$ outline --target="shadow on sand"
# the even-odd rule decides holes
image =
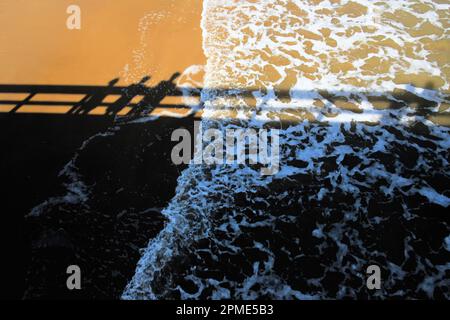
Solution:
[[[26,288],[25,298],[117,298],[132,275],[140,254],[139,249],[146,246],[148,239],[155,236],[165,223],[160,211],[174,195],[177,179],[182,168],[174,166],[170,160],[170,152],[175,142],[171,142],[170,136],[174,129],[184,127],[193,132],[193,118],[159,118],[150,125],[126,122],[149,114],[166,96],[182,96],[181,90],[173,83],[180,74],[176,73],[171,78],[153,87],[146,87],[149,76],[127,87],[116,87],[118,79],[114,79],[104,86],[0,85],[0,93],[26,93],[24,100],[1,100],[0,105],[15,105],[12,109],[0,116],[0,143],[4,153],[1,160],[1,180],[6,191],[3,207],[4,216],[2,232],[3,243],[10,243],[5,254],[11,257],[7,265],[8,278],[3,291],[21,298]],[[62,196],[67,190],[65,178],[57,176],[68,162],[80,167],[84,183],[101,197],[87,207],[64,204],[54,206],[41,217],[24,219],[32,208],[48,199],[50,195]],[[388,93],[394,99],[386,99],[386,94],[370,93],[368,100],[384,102],[389,110],[412,106],[418,116],[429,117],[436,103],[409,92]],[[82,292],[71,292],[66,289],[66,266],[80,260],[86,281]],[[66,105],[70,109],[62,114],[19,113],[23,107],[29,105],[49,106]],[[37,94],[83,94],[83,98],[75,103],[68,101],[32,101]],[[321,96],[334,103],[358,97],[356,93],[319,92]],[[96,133],[115,133],[117,129],[115,120],[125,120],[120,133],[105,137]],[[103,117],[91,117],[91,111],[100,106],[107,107]],[[288,99],[293,92],[276,92],[277,98]],[[111,103],[104,102],[109,95],[119,95],[118,99]],[[118,114],[126,107],[130,108],[124,116]],[[238,93],[244,96],[253,96],[250,91]],[[131,103],[138,96],[143,98],[137,103]],[[214,89],[219,93],[228,90]],[[90,137],[89,143],[82,144]],[[26,283],[24,275],[28,271]]]

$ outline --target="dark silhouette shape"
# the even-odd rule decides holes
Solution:
[[[132,108],[126,116],[121,116],[115,120],[122,122],[126,122],[146,114],[158,106],[165,96],[183,96],[182,91],[177,88],[173,81],[180,75],[176,72],[169,80],[163,81],[154,87],[148,87],[143,84],[148,80],[145,76],[140,82],[127,87],[121,86],[115,86],[117,79],[111,81],[108,86],[59,85],[34,85],[0,84],[0,99],[2,93],[22,93],[27,94],[26,99],[16,99],[0,100],[1,105],[16,105],[13,109],[8,111],[8,115],[17,114],[19,109],[24,105],[55,106],[73,106],[67,113],[72,115],[79,114],[87,115],[93,109],[98,106],[106,106],[108,116],[116,115],[124,107],[128,105]],[[364,92],[369,102],[388,102],[387,109],[396,110],[407,107],[413,108],[418,116],[422,115],[426,118],[433,114],[432,109],[436,106],[435,102],[422,98],[416,94],[403,90],[396,90],[392,92]],[[83,99],[74,105],[73,101],[54,100],[44,101],[32,101],[33,96],[41,94],[83,94]],[[245,97],[253,97],[254,90],[240,90],[236,88],[198,88],[198,92],[192,92],[191,96],[199,96],[202,91],[211,91],[220,95],[228,93]],[[319,90],[314,92],[334,104],[340,101],[347,101],[348,95],[358,97],[358,92],[351,92]],[[312,93],[308,90],[278,90],[274,93],[279,99],[288,98],[292,94]],[[109,95],[120,95],[117,101],[110,103],[102,101]],[[132,96],[142,96],[144,97],[138,104],[130,103]],[[440,112],[437,117],[447,123],[448,115]],[[164,105],[171,108],[186,108],[181,104]],[[435,90],[432,83],[427,83],[426,89]],[[377,110],[364,110],[365,113],[377,112]],[[448,95],[444,101],[450,100]],[[203,104],[207,101],[203,100]]]
[[[105,115],[111,117],[116,116],[124,107],[128,106],[133,109],[124,117],[119,118],[124,121],[132,118],[131,114],[135,117],[150,111],[160,103],[166,95],[177,96],[182,96],[182,93],[173,82],[180,73],[175,73],[169,80],[163,81],[154,87],[148,87],[144,84],[150,79],[150,76],[143,77],[139,82],[126,87],[122,86],[115,86],[118,80],[117,78],[109,82],[108,86],[59,85],[20,85],[12,84],[0,85],[0,99],[2,93],[24,93],[28,96],[24,99],[1,99],[0,105],[16,105],[13,109],[7,111],[11,115],[17,113],[20,108],[25,105],[54,106],[71,106],[70,110],[65,113],[69,115],[89,115],[89,112],[100,106],[107,107]],[[54,100],[50,98],[47,100],[31,101],[33,97],[40,94],[82,94],[83,98],[77,102],[66,100]],[[103,102],[108,95],[121,95],[115,102]],[[138,103],[131,103],[132,98],[143,95],[143,99]],[[167,105],[172,108],[184,108],[187,106],[180,104]],[[199,96],[199,91],[191,95],[194,96]]]
[[[140,83],[132,84],[122,90],[122,96],[112,104],[107,107],[106,115],[110,116],[114,116],[130,103],[132,99],[138,95],[146,89],[145,83],[152,78],[149,76],[145,76],[138,82]]]
[[[102,90],[100,90],[89,96],[84,97],[81,101],[74,106],[68,113],[73,114],[83,114],[87,115],[91,111],[101,104],[105,98],[109,93],[107,89],[114,86],[119,80],[119,78],[115,78],[109,82],[107,87]]]
[[[169,95],[173,95],[176,91],[176,85],[174,82],[175,79],[180,76],[180,73],[176,72],[171,77],[169,80],[161,81],[156,87],[152,88],[148,88],[145,90],[144,97],[128,114],[133,118],[145,115],[151,112],[165,97]]]
[[[436,107],[436,103],[424,99],[419,101],[418,100],[417,113],[417,114],[426,118],[430,116],[432,112],[432,108]],[[425,89],[432,90],[434,90],[434,86],[432,82],[431,81],[426,83]]]
[[[24,100],[20,102],[11,110],[10,109],[10,113],[15,113],[18,109],[24,105],[28,104],[33,97],[34,97],[36,93],[30,93]]]

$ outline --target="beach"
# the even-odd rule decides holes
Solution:
[[[372,1],[310,0],[243,1],[225,0],[185,1],[79,1],[82,17],[80,31],[64,28],[66,2],[46,2],[4,1],[0,4],[11,11],[0,22],[15,26],[8,32],[1,32],[1,40],[10,45],[0,50],[3,71],[0,77],[1,108],[4,185],[10,187],[6,206],[12,226],[6,236],[22,244],[8,249],[20,257],[9,264],[12,280],[25,277],[16,293],[27,299],[123,299],[127,300],[204,299],[282,300],[351,299],[449,299],[448,276],[450,261],[449,193],[449,106],[450,100],[449,3],[439,0]],[[278,166],[273,174],[261,174],[261,162],[251,163],[247,145],[240,149],[247,162],[197,161],[175,165],[172,155],[175,129],[186,129],[191,137],[198,119],[203,129],[224,137],[229,132],[271,132],[269,139],[280,148],[269,153]],[[65,286],[65,265],[77,261],[85,275],[84,290],[69,292]],[[366,284],[366,269],[377,265],[383,276],[383,286],[373,292]],[[196,135],[201,150],[216,150],[208,137]],[[38,19],[37,11],[46,11],[45,19]],[[146,74],[153,78],[139,84]]]
[[[153,86],[169,78],[176,72],[182,72],[191,66],[204,64],[200,24],[202,7],[199,1],[134,1],[122,2],[100,1],[78,1],[81,11],[81,30],[70,30],[66,29],[67,7],[73,2],[44,0],[39,2],[19,1],[0,1],[1,42],[9,44],[0,49],[0,63],[1,67],[0,84],[14,85],[59,86],[63,85],[104,86],[112,79],[120,78],[116,85],[125,87],[140,80],[148,74],[152,77],[145,85]],[[2,156],[2,184],[7,191],[3,207],[5,215],[2,231],[2,239],[17,244],[4,249],[10,260],[4,267],[9,279],[5,285],[4,296],[23,298],[26,288],[30,297],[37,297],[37,282],[31,287],[25,275],[34,267],[31,242],[33,231],[24,220],[31,210],[48,198],[65,192],[60,172],[73,157],[84,141],[100,132],[106,131],[113,123],[113,118],[97,116],[72,118],[65,115],[75,103],[83,98],[83,94],[59,94],[39,93],[32,98],[34,105],[25,105],[14,114],[7,114],[16,104],[0,104],[2,136],[1,143],[4,152]],[[27,97],[27,93],[0,93],[0,99],[21,101]],[[40,297],[54,297],[59,295],[53,281],[53,289],[48,288]],[[123,288],[119,286],[116,290],[99,296],[117,297]],[[110,103],[120,98],[119,94],[106,97],[103,102]],[[91,114],[103,115],[106,107],[97,107]],[[168,196],[174,192],[174,185],[163,188]],[[144,247],[150,235],[145,236],[139,246]],[[167,104],[181,103],[176,97]],[[130,265],[127,272],[131,275],[135,265]],[[61,100],[72,104],[57,105]],[[39,259],[49,259],[44,252]],[[91,291],[90,295],[99,295],[98,291]],[[162,107],[159,112],[166,112],[168,108]],[[35,273],[42,275],[42,270],[38,268]],[[125,172],[128,168],[126,163],[122,163]],[[64,275],[64,270],[59,270],[60,277]],[[173,109],[172,114],[177,113],[180,109]],[[59,260],[53,256],[57,266]],[[157,226],[158,219],[152,219]]]

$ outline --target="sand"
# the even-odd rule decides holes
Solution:
[[[143,75],[150,74],[154,77],[150,84],[166,78],[176,71],[181,72],[191,65],[204,63],[201,41],[200,23],[202,3],[196,0],[178,1],[156,0],[152,1],[144,0],[116,1],[100,0],[94,1],[84,0],[76,1],[81,9],[81,30],[69,30],[66,26],[67,13],[66,8],[74,1],[66,0],[57,1],[49,0],[34,1],[14,0],[2,0],[0,6],[0,38],[2,43],[8,44],[0,49],[0,83],[21,84],[25,83],[40,84],[69,84],[102,85],[114,78],[120,77],[119,86],[140,80]]]

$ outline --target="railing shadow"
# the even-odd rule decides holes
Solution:
[[[124,119],[136,119],[147,114],[157,107],[168,96],[181,97],[184,91],[173,83],[178,74],[174,74],[171,78],[153,87],[146,87],[149,77],[145,77],[139,82],[126,87],[116,86],[117,78],[105,86],[4,85],[0,85],[0,94],[18,93],[26,96],[22,99],[0,100],[0,105],[14,105],[5,115],[20,120],[20,124],[5,117],[1,126],[6,155],[3,168],[6,173],[2,181],[14,181],[8,185],[9,192],[6,198],[9,220],[36,205],[37,200],[43,201],[53,192],[60,192],[58,181],[50,178],[56,176],[61,168],[72,156],[74,151],[90,136],[108,127],[113,117],[123,114]],[[170,155],[171,145],[167,143],[172,128],[186,127],[192,128],[191,119],[182,119],[167,125],[171,119],[151,127],[142,140],[136,139],[135,130],[124,130],[122,141],[115,140],[114,148],[108,148],[109,140],[100,140],[107,148],[98,148],[99,144],[87,150],[96,155],[85,159],[86,163],[105,170],[92,170],[97,186],[102,186],[99,182],[102,176],[106,177],[103,186],[110,196],[106,202],[99,202],[98,213],[104,213],[106,217],[93,223],[89,220],[81,226],[98,224],[106,235],[112,234],[118,239],[117,243],[126,245],[126,233],[117,232],[119,223],[109,224],[110,221],[119,221],[113,208],[142,201],[142,207],[154,207],[152,197],[134,198],[128,194],[141,195],[137,192],[121,195],[103,172],[115,172],[119,181],[129,181],[138,189],[142,186],[134,181],[143,181],[169,195],[175,189],[177,176],[173,174],[168,181],[175,185],[165,190],[160,178],[160,163],[166,164],[171,162],[161,160],[161,155]],[[378,92],[310,91],[306,90],[261,92],[246,90],[215,88],[199,88],[191,94],[198,97],[201,91],[203,103],[224,95],[255,99],[263,102],[264,110],[278,110],[271,107],[271,100],[307,99],[324,101],[324,110],[328,104],[342,106],[344,110],[356,115],[362,111],[353,107],[365,99],[374,105],[373,110],[364,110],[364,113],[374,113],[392,110],[411,109],[414,114],[424,118],[432,116],[438,103],[406,90],[393,92]],[[35,231],[40,237],[37,245],[49,247],[41,250],[42,255],[59,250],[47,263],[65,264],[66,249],[60,249],[59,239],[44,229],[54,227],[51,223],[42,225],[39,219],[33,227],[40,226]],[[133,256],[119,261],[128,267],[126,276],[119,281],[108,274],[102,281],[116,285],[115,290],[122,290],[140,254],[124,245],[123,251]],[[95,268],[102,259],[97,259],[97,252],[89,244],[91,240],[98,246],[102,233],[93,228],[91,237],[80,235],[76,243],[82,248],[88,248],[83,254],[88,261],[94,261]],[[133,161],[139,162],[143,154],[136,155],[135,150],[144,150],[150,145],[155,148],[152,137],[160,134],[165,123],[167,139],[157,145],[162,149],[154,149],[151,159],[143,163],[139,170],[134,171]],[[55,106],[66,105],[62,114],[43,114],[38,120],[35,113],[21,114],[22,108],[34,105],[51,108]],[[62,95],[81,94],[83,98],[75,102],[63,100],[34,101],[38,94]],[[133,229],[133,240],[138,248],[146,245],[149,235],[148,224],[142,223],[138,233]],[[154,219],[154,217],[137,212],[124,215],[125,219]],[[58,228],[69,229],[71,218],[55,224]],[[98,107],[105,107],[105,112],[99,117],[93,117],[93,110]],[[133,175],[146,177],[140,180],[120,180],[122,176]],[[81,222],[86,217],[92,218],[92,214],[81,211],[76,220]],[[124,153],[130,141],[140,146]],[[110,265],[117,266],[116,256],[105,251],[106,257],[114,256]],[[118,95],[117,101],[105,102],[110,95]],[[64,286],[65,282],[61,282],[62,294],[70,295]],[[79,224],[75,224],[71,234],[77,234]],[[12,237],[17,236],[15,228],[9,228]],[[186,107],[181,104],[174,104],[169,107]],[[131,102],[138,97],[142,98],[138,103]],[[57,208],[55,216],[59,217],[61,210]],[[223,105],[224,110],[236,107]],[[125,154],[124,158],[117,157],[118,153]],[[109,248],[101,242],[100,248]],[[47,280],[39,273],[41,269],[36,269],[39,276]],[[431,85],[425,89],[434,90]],[[48,294],[55,293],[48,288]],[[39,266],[42,260],[36,259]],[[116,292],[112,291],[107,293],[111,295]],[[135,236],[142,234],[141,239]],[[13,143],[16,147],[10,148]]]
[[[169,108],[187,108],[183,103],[167,104],[160,104],[167,97],[182,97],[184,88],[177,87],[175,80],[181,75],[177,72],[168,79],[152,87],[145,86],[150,76],[143,77],[138,83],[134,83],[128,86],[116,86],[119,79],[113,79],[105,86],[61,85],[22,85],[16,84],[0,85],[0,113],[14,114],[21,113],[43,113],[50,114],[55,113],[76,116],[84,116],[99,115],[116,118],[119,114],[121,120],[132,120],[150,114],[156,107]],[[236,109],[257,112],[264,110],[278,112],[284,110],[271,107],[270,101],[276,99],[283,101],[289,101],[293,99],[293,103],[287,104],[291,110],[296,108],[295,101],[307,99],[321,101],[324,115],[330,107],[352,113],[381,114],[385,110],[392,110],[409,109],[409,113],[427,119],[433,116],[440,116],[445,124],[449,122],[448,113],[437,113],[436,106],[442,101],[446,104],[445,108],[450,109],[450,101],[449,96],[438,92],[433,97],[422,92],[436,92],[431,82],[420,93],[417,88],[408,85],[406,90],[398,90],[391,92],[356,91],[310,90],[278,90],[266,91],[219,88],[197,88],[188,94],[192,97],[196,97],[199,101],[201,96],[201,102],[196,106],[197,110],[202,108],[203,104],[209,100],[222,96],[234,96],[245,99],[259,100],[260,109],[253,109],[247,106],[220,106],[217,110],[225,110]],[[59,98],[62,95],[72,95],[74,94],[83,96],[79,101],[70,101]],[[26,96],[21,99],[3,99],[2,94],[22,94]],[[35,100],[39,94],[55,95],[59,99]],[[363,110],[358,106],[364,102],[368,102],[374,107]],[[118,96],[116,100],[112,102],[107,101],[110,96]],[[103,108],[103,112],[92,112],[99,107]],[[39,107],[31,110],[23,109],[30,106]]]
[[[144,84],[151,78],[145,75],[139,82],[126,87],[122,86],[114,86],[120,80],[117,78],[110,81],[107,86],[56,85],[0,85],[0,94],[26,94],[26,99],[4,99],[0,100],[0,106],[9,105],[15,105],[10,110],[2,109],[1,111],[11,114],[19,113],[24,106],[39,106],[44,107],[65,106],[70,108],[63,112],[57,112],[72,115],[90,115],[95,108],[100,107],[107,107],[103,115],[110,116],[114,116],[128,107],[126,115],[133,117],[137,117],[149,112],[160,104],[163,99],[168,96],[181,96],[182,94],[176,87],[174,81],[180,74],[175,72],[170,79],[161,82],[153,87],[148,87]],[[66,95],[80,94],[84,96],[79,101],[55,100],[46,100],[40,101],[32,100],[39,94]],[[112,95],[119,95],[118,99],[113,102],[105,102],[106,98]],[[132,103],[132,100],[140,96],[142,99],[137,103]],[[179,105],[173,105],[170,107],[182,107]]]

